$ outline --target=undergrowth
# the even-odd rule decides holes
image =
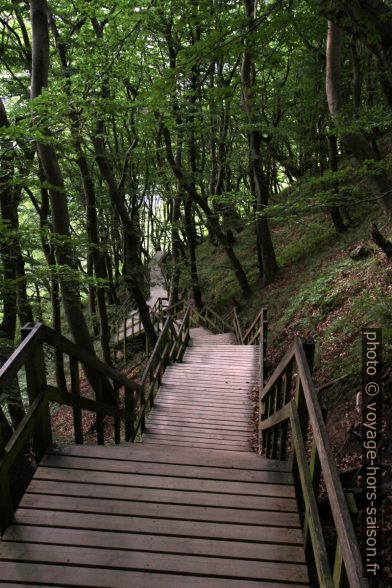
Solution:
[[[254,225],[248,225],[236,237],[235,251],[245,270],[252,287],[252,298],[245,302],[223,249],[212,245],[208,238],[198,247],[197,254],[199,275],[205,301],[223,314],[237,304],[240,309],[240,319],[244,328],[250,324],[262,306],[268,306],[270,324],[269,329],[270,345],[278,356],[282,354],[295,334],[304,338],[313,337],[316,343],[316,378],[321,382],[345,374],[360,375],[361,346],[360,341],[361,329],[369,325],[383,327],[385,361],[392,356],[392,266],[369,239],[369,222],[377,221],[386,236],[392,237],[392,231],[388,226],[384,226],[377,209],[373,206],[359,209],[352,213],[353,223],[346,233],[337,235],[328,214],[315,214],[302,221],[289,217],[284,224],[272,225],[272,233],[280,270],[274,282],[266,288],[262,288],[258,273]],[[352,260],[349,253],[356,245],[363,245],[369,252],[367,258]]]

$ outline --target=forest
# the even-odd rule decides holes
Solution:
[[[235,315],[239,331],[249,329],[262,307],[269,307],[267,374],[271,374],[294,336],[316,340],[314,378],[319,397],[328,412],[327,427],[337,465],[351,486],[360,486],[363,475],[360,452],[361,329],[382,329],[383,353],[384,412],[382,417],[384,468],[382,496],[385,522],[390,531],[392,458],[391,411],[392,305],[392,2],[388,0],[143,0],[137,3],[130,0],[2,0],[0,14],[0,366],[4,366],[26,336],[25,325],[45,324],[112,369],[140,380],[148,357],[143,348],[154,349],[160,336],[149,306],[151,259],[160,251],[168,308],[184,302],[200,314],[207,306],[223,316]],[[0,446],[10,440],[28,411],[28,386],[24,376],[10,387],[0,387]],[[60,350],[47,352],[51,382],[63,390],[70,390],[70,371]],[[126,319],[137,310],[144,339],[138,346],[126,341]],[[101,385],[94,370],[85,363],[80,375],[85,387],[97,392]],[[62,410],[57,415],[57,439],[66,438],[68,417]],[[107,382],[101,390],[105,403],[113,402],[113,392]],[[384,553],[392,553],[391,534],[384,538]],[[392,577],[392,566],[385,561],[385,575]],[[119,328],[125,332],[123,344],[118,346]]]

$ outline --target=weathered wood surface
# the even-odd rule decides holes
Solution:
[[[189,449],[139,444],[116,447],[71,446],[51,450],[46,453],[15,515],[14,522],[4,534],[0,547],[0,585],[88,586],[201,587],[261,587],[308,586],[308,577],[292,477],[287,464],[265,459],[251,453]]]
[[[252,405],[249,395],[259,376],[257,347],[234,346],[231,333],[214,335],[203,328],[192,329],[191,342],[181,362],[166,368],[142,443],[110,447],[78,445],[50,449],[46,451],[0,545],[0,585],[28,586],[183,588],[276,588],[309,586],[300,520],[290,463],[263,458],[249,451],[249,441],[252,430]]]
[[[149,418],[143,440],[147,444],[171,444],[175,446],[193,446],[198,448],[217,449],[231,451],[249,451],[249,443],[252,432],[252,406],[249,396],[251,389],[258,383],[258,348],[254,346],[242,346],[234,345],[233,333],[214,334],[202,327],[190,329],[190,340],[182,362],[170,366],[166,369],[158,395],[155,407]]]

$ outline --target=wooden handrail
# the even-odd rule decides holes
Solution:
[[[27,358],[30,354],[33,348],[41,339],[42,324],[39,323],[34,326],[26,337],[13,352],[0,369],[0,386],[4,387],[13,379],[24,364]]]
[[[3,507],[0,514],[0,525],[2,530],[6,528],[13,515],[13,507],[9,476],[9,470],[28,439],[32,437],[37,462],[52,443],[52,434],[49,401],[73,407],[75,443],[83,443],[83,431],[81,411],[85,410],[96,413],[97,442],[103,444],[105,440],[103,419],[105,415],[114,418],[114,438],[117,445],[121,440],[121,420],[125,425],[125,441],[134,441],[138,432],[144,430],[147,408],[154,406],[155,390],[159,387],[163,373],[169,361],[181,361],[189,340],[190,317],[195,311],[181,301],[175,308],[187,308],[178,332],[172,315],[168,315],[153,351],[149,359],[140,385],[88,353],[82,348],[45,325],[39,324],[24,328],[24,339],[11,356],[0,369],[0,386],[4,387],[16,377],[20,369],[25,366],[30,406],[25,417],[6,445],[0,440],[0,494]],[[47,384],[43,344],[49,345],[69,357],[70,365],[71,393]],[[105,379],[112,381],[115,394],[115,404],[108,404],[102,400],[102,386],[98,385],[95,400],[80,395],[79,362],[91,371],[99,375],[99,384]],[[119,406],[119,389],[124,388],[124,406]],[[135,409],[135,392],[139,401],[138,414]]]
[[[51,416],[49,409],[49,401],[73,407],[75,441],[83,444],[83,430],[81,416],[81,409],[96,413],[96,430],[98,443],[105,443],[103,419],[105,415],[114,417],[114,429],[115,443],[121,443],[121,421],[125,422],[125,440],[129,440],[133,432],[134,408],[133,396],[135,392],[140,393],[141,389],[140,385],[104,363],[74,343],[45,325],[37,324],[33,326],[27,325],[22,329],[23,340],[0,369],[0,386],[4,389],[17,375],[24,366],[26,373],[26,381],[30,407],[9,441],[5,445],[0,437],[0,491],[2,506],[0,517],[1,530],[5,529],[13,515],[13,506],[9,475],[9,471],[26,442],[31,438],[37,463],[52,442]],[[43,347],[44,343],[68,356],[70,361],[71,391],[61,390],[47,384],[47,373]],[[92,373],[97,375],[96,399],[80,396],[79,362]],[[116,404],[108,404],[102,401],[102,385],[109,380],[113,383],[113,397]],[[124,408],[119,407],[119,389],[124,388]]]
[[[317,394],[301,342],[297,337],[294,342],[295,354],[298,368],[314,438],[328,495],[333,516],[348,577],[353,586],[360,586],[365,585],[361,576],[362,562],[349,512],[330,444],[320,405],[317,399]]]
[[[140,391],[140,385],[136,382],[125,376],[120,372],[101,361],[87,352],[82,348],[71,341],[45,325],[41,325],[42,342],[47,343],[79,361],[84,365],[100,373],[120,385],[135,391]]]
[[[167,317],[163,328],[160,334],[146,366],[142,377],[140,386],[142,391],[139,400],[140,404],[139,413],[135,423],[133,437],[134,441],[139,433],[143,434],[146,423],[147,410],[153,407],[154,402],[157,390],[160,384],[162,375],[170,361],[181,361],[184,352],[189,339],[189,321],[192,308],[188,307],[177,334],[173,319],[170,313]],[[150,386],[147,391],[147,381]]]
[[[328,438],[327,432],[303,342],[297,336],[260,392],[260,400],[262,404],[260,427],[261,448],[269,459],[287,458],[287,426],[291,425],[291,458],[293,462],[296,485],[300,492],[305,505],[304,538],[306,552],[311,547],[320,586],[340,586],[341,574],[346,573],[350,588],[363,588],[368,586],[368,581],[361,576],[362,562],[345,495],[340,480]],[[334,575],[329,563],[323,538],[323,533],[317,509],[317,498],[321,472],[323,477],[337,534],[337,543],[334,568],[338,573]],[[309,422],[313,436],[310,465],[305,448]],[[292,376],[295,365],[296,372],[295,381],[296,387],[295,400],[292,400]]]
[[[210,307],[206,305],[205,305],[203,309],[203,312],[205,312],[212,316],[218,321],[219,321],[221,326],[220,329],[221,332],[230,331],[232,326],[228,323],[217,313]]]

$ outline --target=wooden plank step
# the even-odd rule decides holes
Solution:
[[[237,411],[234,415],[230,409],[220,410],[214,412],[210,412],[204,407],[203,411],[201,406],[199,411],[196,407],[191,411],[187,410],[179,410],[175,411],[174,407],[170,408],[164,404],[157,405],[154,405],[154,409],[150,414],[149,419],[153,419],[157,417],[168,420],[177,420],[179,421],[189,419],[207,423],[209,422],[226,424],[229,428],[238,424],[243,427],[242,421],[250,422],[252,417],[252,413],[248,411],[243,411],[241,415]]]
[[[249,399],[248,399],[246,394],[251,388],[250,384],[244,387],[241,386],[225,387],[225,385],[212,387],[206,386],[202,384],[196,384],[192,385],[185,382],[166,382],[165,380],[159,391],[159,397],[167,394],[171,392],[177,394],[177,395],[182,394],[186,397],[190,397],[198,392],[205,392],[206,397],[216,398],[220,399],[222,405],[222,400],[229,401],[237,401],[250,407]]]
[[[215,414],[215,416],[210,414],[206,416],[202,414],[198,416],[193,411],[174,414],[170,411],[165,413],[163,410],[153,410],[148,420],[148,424],[164,424],[168,426],[175,426],[186,427],[190,426],[217,429],[228,431],[236,431],[246,433],[253,429],[253,424],[250,416],[245,416],[236,418],[232,414],[231,418],[228,412],[226,415]]]
[[[175,427],[176,429],[180,428],[189,427],[196,430],[205,429],[219,430],[229,432],[246,433],[248,436],[250,428],[248,421],[235,421],[231,423],[224,419],[205,420],[195,417],[192,412],[192,417],[187,416],[185,415],[181,417],[166,417],[158,411],[153,411],[153,416],[148,419],[148,427],[164,426],[170,428]]]
[[[145,572],[138,572],[100,568],[92,568],[78,567],[75,574],[75,566],[26,563],[22,562],[2,561],[0,565],[0,581],[29,582],[33,577],[35,585],[54,586],[58,587],[64,586],[69,587],[74,586],[96,588],[128,588],[132,586],[138,586],[146,588],[184,588],[184,577],[176,574],[164,574]],[[215,578],[207,579],[200,577],[190,576],[186,578],[186,588],[287,588],[287,583],[281,583],[258,581],[251,581]],[[292,588],[305,586],[308,584],[291,584]]]
[[[239,471],[235,469],[208,467],[200,465],[168,464],[137,462],[129,460],[103,460],[90,457],[62,456],[48,454],[44,456],[41,461],[40,466],[78,469],[86,471],[100,471],[144,475],[189,478],[194,479],[199,478],[203,479],[222,480],[269,483],[293,484],[293,478],[291,473],[267,471],[263,470],[245,470]]]
[[[231,373],[227,371],[224,371],[220,373],[214,373],[209,371],[206,373],[200,373],[200,369],[190,369],[186,368],[182,369],[173,369],[167,368],[164,377],[165,380],[169,380],[173,378],[180,379],[185,379],[188,381],[193,377],[197,378],[197,382],[209,382],[213,383],[226,381],[241,384],[242,382],[253,381],[257,381],[257,375],[251,373],[247,370],[245,374],[235,373]]]
[[[299,546],[277,545],[266,543],[253,544],[240,542],[170,537],[155,535],[144,535],[129,533],[123,533],[74,529],[66,529],[57,527],[11,526],[2,538],[3,542],[12,541],[54,544],[95,547],[105,546],[111,549],[135,550],[149,552],[196,555],[247,559],[259,561],[280,561],[288,563],[305,563],[303,548]]]
[[[200,397],[198,401],[186,401],[175,398],[174,400],[162,399],[158,396],[156,403],[154,405],[154,409],[160,412],[181,413],[190,414],[190,409],[195,414],[205,415],[213,417],[218,414],[224,418],[234,418],[237,416],[239,420],[248,420],[252,418],[252,413],[245,405],[241,404],[236,406],[235,411],[228,405],[223,407],[204,400],[202,404],[200,402]]]
[[[249,447],[243,446],[225,446],[219,445],[212,443],[201,442],[196,444],[191,441],[187,441],[183,439],[180,441],[169,441],[162,439],[158,439],[147,437],[142,442],[147,444],[162,445],[170,445],[174,447],[184,447],[202,449],[206,449],[210,450],[213,449],[221,451],[223,450],[228,451],[240,452],[244,452],[248,453],[250,451]]]
[[[59,484],[55,481],[37,480],[31,480],[28,491],[32,494],[45,494],[99,498],[139,502],[149,502],[161,504],[183,505],[226,508],[231,509],[262,510],[281,510],[287,512],[297,512],[297,505],[294,497],[286,498],[265,496],[261,495],[257,497],[241,495],[240,500],[236,494],[227,494],[196,492],[189,491],[185,492],[174,490],[169,490],[150,488],[126,487],[122,486],[84,483],[66,482]],[[147,446],[148,450],[152,448]]]
[[[185,464],[194,466],[198,465],[233,469],[238,470],[244,469],[282,471],[286,472],[290,471],[290,463],[276,460],[271,460],[254,453],[233,455],[229,458],[217,451],[201,451],[187,449],[171,451],[164,448],[156,448],[152,450],[139,443],[131,443],[118,446],[74,445],[63,446],[51,448],[47,453],[58,455],[71,455],[87,457],[98,457],[103,460],[108,459],[126,459],[132,461],[140,461],[156,463]]]
[[[9,542],[1,546],[0,552],[3,559],[11,559],[15,561],[62,563],[66,562],[70,565],[81,567],[94,566],[110,569],[120,569],[146,572],[144,571],[163,573],[170,572],[178,574],[243,579],[248,580],[276,580],[285,581],[294,580],[301,582],[307,582],[307,569],[303,564],[297,564],[274,562],[265,562],[263,566],[256,562],[246,560],[195,556],[163,554],[155,554],[152,559],[149,554],[137,551],[113,550],[105,548],[100,549],[89,547],[80,548],[71,546],[63,546],[61,551],[57,545],[40,545],[32,543],[22,545]]]
[[[160,434],[166,434],[178,436],[197,438],[205,438],[221,440],[243,441],[247,444],[249,437],[248,432],[238,432],[231,430],[218,432],[219,430],[209,428],[198,428],[194,427],[191,429],[187,427],[177,427],[174,429],[171,427],[157,425],[149,422],[147,428],[146,426],[145,434],[151,433],[155,435]]]
[[[216,449],[232,448],[239,448],[246,451],[249,451],[249,442],[241,439],[235,439],[231,440],[230,438],[218,439],[214,436],[205,434],[203,435],[177,435],[169,433],[156,433],[152,431],[148,431],[145,436],[145,439],[160,439],[170,441],[170,440],[177,441],[188,441],[194,443],[195,448],[200,446],[198,445],[208,442],[210,445],[215,443]]]
[[[208,373],[200,373],[200,366],[195,367],[189,366],[179,369],[167,368],[164,377],[167,378],[174,375],[189,379],[194,377],[201,381],[205,380],[212,381],[228,380],[238,382],[240,383],[247,380],[257,381],[258,376],[257,372],[249,370],[248,368],[240,370],[225,370],[218,366],[214,369],[208,369]]]
[[[35,479],[65,482],[91,483],[151,488],[158,488],[171,490],[212,492],[236,494],[294,497],[294,487],[286,484],[258,483],[235,481],[227,481],[223,484],[221,480],[207,479],[176,478],[168,476],[148,475],[136,475],[124,473],[76,469],[56,467],[49,468],[42,466],[36,472]]]
[[[52,526],[68,528],[115,531],[122,532],[184,537],[210,538],[214,539],[256,542],[264,542],[267,535],[270,543],[294,545],[302,545],[302,529],[254,525],[247,525],[231,523],[201,522],[194,521],[189,525],[189,521],[166,519],[164,525],[161,518],[148,518],[107,514],[89,514],[81,512],[65,512],[49,510],[29,509],[19,508],[15,516],[15,523],[19,525],[31,525]]]
[[[224,523],[247,524],[282,527],[296,528],[300,526],[298,513],[293,513],[270,511],[257,511],[245,509],[231,509],[216,507],[177,505],[166,504],[163,509],[161,503],[139,502],[132,502],[112,499],[109,501],[104,498],[80,497],[34,494],[26,493],[20,504],[20,508],[73,512],[77,512],[144,517],[142,518],[170,519]]]

